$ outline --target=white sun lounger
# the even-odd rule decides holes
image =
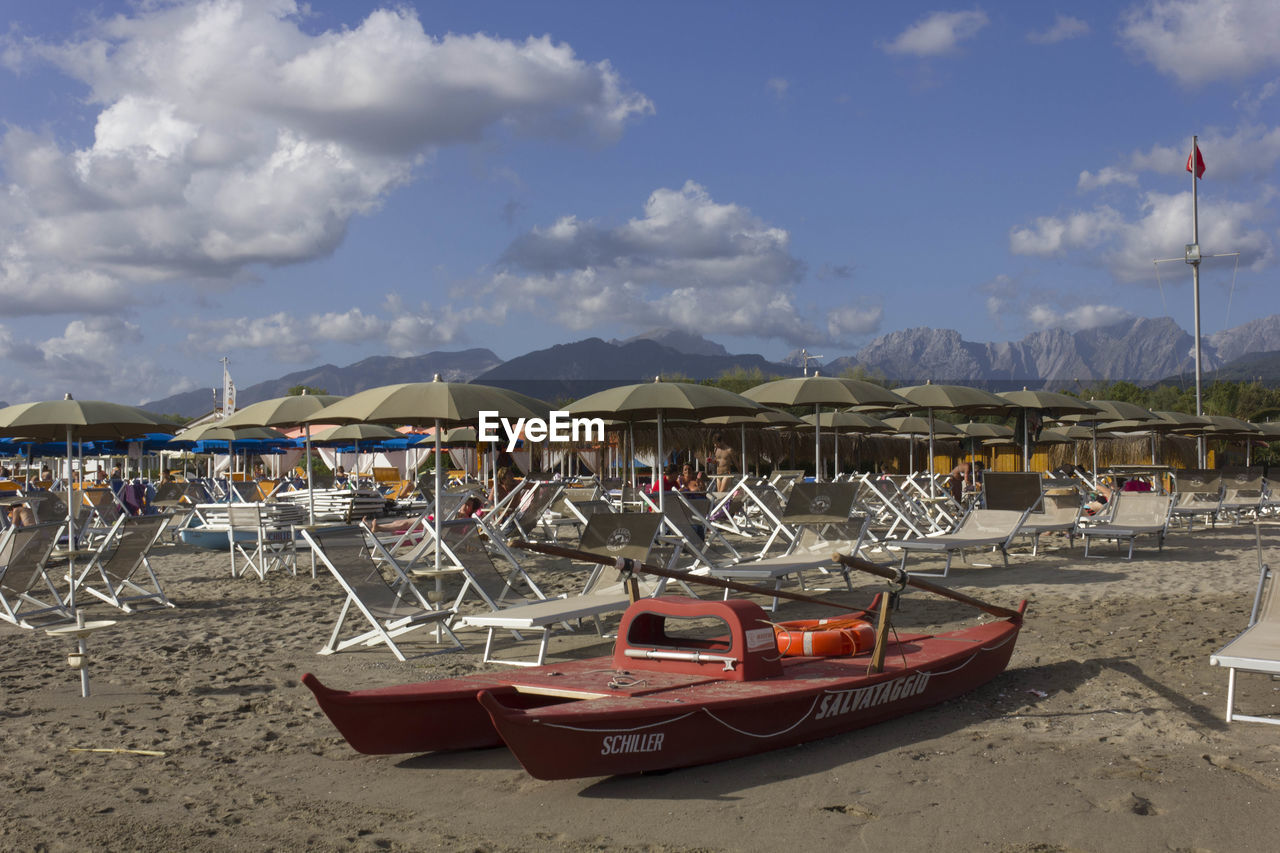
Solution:
[[[1280,725],[1280,717],[1248,715],[1235,713],[1236,670],[1267,674],[1273,677],[1280,675],[1280,595],[1275,594],[1273,572],[1262,558],[1261,525],[1254,525],[1260,573],[1248,628],[1229,644],[1210,657],[1210,664],[1228,668],[1227,704],[1225,718],[1228,723],[1238,720]]]

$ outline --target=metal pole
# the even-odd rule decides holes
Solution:
[[[820,424],[820,414],[821,410],[819,405],[815,404],[814,410],[815,416],[815,482],[822,482],[822,472],[820,464],[820,437],[821,433]]]
[[[1201,330],[1199,258],[1198,254],[1191,262],[1193,273],[1195,390],[1196,415],[1203,417]],[[1198,136],[1193,135],[1193,145],[1191,155],[1191,172],[1193,195],[1193,244],[1198,246],[1198,180],[1197,176],[1198,160]],[[1205,441],[1202,435],[1197,440],[1197,455],[1199,468],[1205,468]]]

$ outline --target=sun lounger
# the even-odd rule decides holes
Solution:
[[[630,596],[620,583],[603,584],[601,567],[594,566],[581,594],[501,608],[492,613],[464,616],[457,622],[461,626],[485,628],[487,632],[484,661],[527,666],[540,665],[544,662],[553,628],[570,621],[593,620],[598,634],[604,636],[600,618],[604,615],[623,611],[630,603]],[[657,537],[663,517],[651,513],[611,513],[593,515],[583,533],[581,549],[610,557],[647,561]],[[494,632],[501,629],[514,631],[539,631],[541,635],[536,659],[532,661],[492,657]],[[662,583],[650,587],[642,581],[642,594],[658,594],[663,587]]]
[[[923,576],[947,577],[954,554],[977,548],[990,548],[999,550],[1006,568],[1008,564],[1007,548],[1018,534],[1030,511],[973,508],[967,513],[955,530],[949,533],[915,539],[895,540],[887,544],[902,550],[900,568],[905,569],[908,555],[913,552],[944,554],[947,561],[941,574],[918,572],[914,573]]]
[[[1280,718],[1272,716],[1255,716],[1235,713],[1236,670],[1266,674],[1274,678],[1280,675],[1280,596],[1275,592],[1274,573],[1263,560],[1261,525],[1255,525],[1255,535],[1258,558],[1259,577],[1248,627],[1244,632],[1210,658],[1210,664],[1228,668],[1227,704],[1225,718],[1228,723],[1238,720],[1280,725]]]
[[[1247,514],[1256,517],[1261,508],[1264,484],[1263,471],[1261,467],[1227,467],[1222,469],[1222,478],[1224,490],[1218,516],[1231,515],[1237,523]]]
[[[1090,554],[1090,546],[1093,539],[1128,541],[1129,548],[1126,560],[1132,560],[1137,536],[1156,536],[1161,552],[1169,523],[1172,496],[1153,493],[1115,491],[1108,502],[1113,507],[1108,521],[1083,527],[1078,531],[1085,541],[1084,556],[1099,558],[1103,555]]]
[[[1032,536],[1032,556],[1037,555],[1041,534],[1055,532],[1068,534],[1069,546],[1074,546],[1074,539],[1077,534],[1084,505],[1083,496],[1076,480],[1046,480],[1040,507],[1029,513],[1021,528],[1021,532]]]
[[[1196,518],[1203,518],[1207,526],[1214,524],[1221,509],[1223,492],[1222,471],[1209,469],[1185,469],[1176,471],[1174,476],[1176,497],[1171,512],[1173,519],[1186,519],[1188,532],[1192,530]]]
[[[448,647],[425,653],[430,654],[461,649],[463,645],[446,622],[455,612],[451,609],[436,609],[417,589],[409,578],[399,571],[393,562],[389,565],[374,560],[364,529],[358,526],[303,529],[302,535],[323,565],[327,567],[344,591],[346,596],[331,636],[319,654],[326,655],[342,651],[357,645],[370,646],[385,644],[400,662],[407,659],[395,639],[425,626],[435,626],[438,643],[447,635],[451,643]],[[347,639],[340,639],[345,623],[353,608],[363,616],[370,627],[365,631]],[[392,573],[396,583],[389,583],[383,571]]]

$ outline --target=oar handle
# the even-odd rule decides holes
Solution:
[[[1003,618],[1021,620],[1025,606],[1025,600],[1019,610],[1013,610],[984,602],[964,594],[930,582],[913,577],[907,573],[896,569],[887,568],[852,556],[838,554],[833,554],[833,560],[849,567],[892,581],[909,585],[971,606],[990,614]]]
[[[728,590],[827,606],[850,612],[862,612],[863,609],[796,593],[748,585],[706,576],[673,571],[638,561],[608,557],[590,552],[558,546],[513,539],[506,543],[511,547],[564,558],[648,574],[656,576]]]

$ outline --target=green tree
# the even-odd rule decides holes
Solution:
[[[298,396],[305,393],[309,395],[327,395],[328,391],[320,388],[303,384],[299,384],[288,389],[287,396]]]

